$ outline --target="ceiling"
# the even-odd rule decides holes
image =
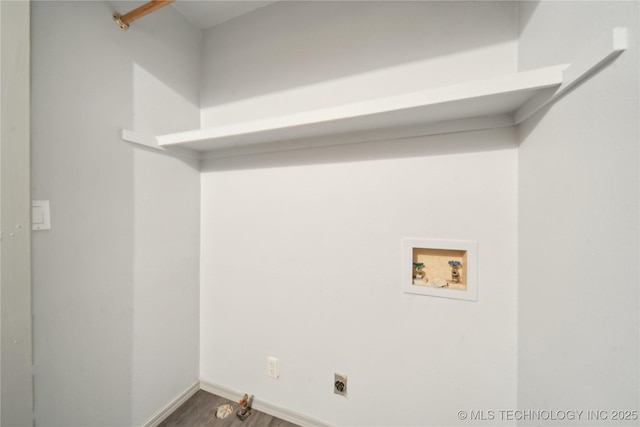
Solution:
[[[196,26],[201,29],[206,29],[250,12],[273,3],[276,1],[233,0],[176,0],[172,5],[183,15]]]

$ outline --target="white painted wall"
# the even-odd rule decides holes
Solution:
[[[202,176],[201,329],[201,378],[205,381],[254,394],[259,399],[338,426],[405,425],[458,425],[458,409],[515,407],[516,402],[517,142],[513,129],[496,130],[206,161]],[[426,84],[465,77],[515,72],[517,23],[514,6],[506,3],[394,3],[340,3],[300,3],[270,6],[205,33],[203,124],[239,119],[231,103],[246,106],[255,101],[257,110],[246,111],[253,119],[268,103],[269,114],[344,99],[344,86],[334,80],[376,69],[381,72],[352,92],[362,96],[365,86],[395,67],[415,82],[418,68]],[[401,292],[401,243],[403,237],[466,239],[479,241],[479,302],[406,295]],[[349,396],[347,400],[331,393],[334,370],[349,375]],[[322,86],[321,97],[310,99],[291,97],[290,88],[316,84]],[[276,381],[266,375],[266,357],[280,358],[282,376]],[[501,60],[480,61],[478,51],[500,53]],[[383,84],[379,91],[406,90]]]
[[[200,178],[199,161],[178,159],[151,150],[135,149],[134,154],[134,243],[133,384],[133,426],[143,425],[151,416],[199,379],[199,306]],[[201,32],[187,24],[169,7],[165,12],[134,23],[134,30],[151,35],[162,28],[163,32],[160,40],[145,46],[155,52],[146,55],[140,51],[134,52],[133,84],[134,130],[154,135],[193,129],[199,127],[199,95]]]
[[[137,22],[124,34],[110,21],[111,11],[132,9],[137,4],[118,2],[36,2],[33,8],[33,198],[52,200],[53,230],[33,235],[37,425],[141,425],[198,378],[198,357],[202,379],[339,426],[396,425],[457,425],[457,410],[515,408],[633,409],[638,407],[638,102],[637,3],[523,3],[520,10],[521,42],[516,46],[518,10],[508,2],[280,2],[205,32],[201,110],[198,118],[200,35],[169,7]],[[206,161],[200,180],[195,164],[126,145],[117,137],[120,127],[160,134],[215,124],[229,123],[505,73],[566,62],[592,39],[620,24],[631,27],[632,48],[608,68],[522,128],[519,137],[507,129]],[[452,238],[479,241],[479,300],[471,302],[407,295],[400,292],[402,237]],[[349,374],[349,398],[331,394],[333,371]],[[282,371],[279,381],[266,376],[266,356],[279,357]],[[200,326],[198,330],[198,247],[200,242]]]
[[[297,411],[338,426],[403,425],[457,425],[457,409],[515,407],[516,315],[516,150],[474,152],[469,143],[513,145],[515,136],[508,130],[452,135],[394,143],[393,149],[382,144],[315,150],[303,153],[278,154],[208,163],[203,176],[201,307],[201,379],[256,394],[256,398]],[[475,240],[479,242],[479,298],[477,303],[402,294],[401,238],[420,237]],[[349,399],[332,395],[333,371],[349,374]],[[277,356],[281,362],[281,378],[276,381],[266,376],[266,356]],[[362,156],[379,150],[386,152],[376,160],[358,161]],[[415,157],[395,159],[388,157],[409,152],[418,153]],[[462,147],[470,152],[456,153]]]
[[[639,338],[639,148],[638,24],[639,10],[637,2],[608,2],[554,2],[524,3],[521,8],[520,68],[527,69],[568,61],[600,37],[607,37],[614,26],[626,26],[629,30],[630,47],[617,60],[541,115],[530,120],[523,126],[519,154],[519,213],[518,406],[522,409],[638,410],[640,405]]]
[[[127,144],[118,137],[121,128],[154,132],[180,131],[198,126],[200,33],[171,8],[165,8],[134,23],[128,32],[123,32],[110,19],[114,11],[126,12],[140,3],[137,2],[33,2],[33,62],[33,198],[51,200],[52,230],[34,234],[34,330],[36,371],[35,394],[37,424],[41,426],[73,426],[142,425],[198,379],[198,310],[199,174],[195,163],[165,157]]]
[[[246,121],[418,90],[514,72],[517,68],[517,11],[515,5],[508,2],[279,2],[207,30],[204,39],[202,98],[202,127]]]
[[[29,2],[4,2],[0,3],[0,129],[0,309],[0,348],[1,359],[0,364],[0,425],[20,427],[33,425],[33,398],[31,316],[31,247],[30,218],[31,214],[29,160],[30,156],[29,137],[30,118],[29,113],[29,47],[30,41]]]

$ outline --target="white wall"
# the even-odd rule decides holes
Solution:
[[[133,425],[138,426],[149,420],[152,415],[199,379],[199,253],[200,231],[200,182],[199,161],[182,160],[152,151],[136,149],[134,153],[134,261],[133,366]],[[186,22],[169,7],[163,15],[146,17],[156,19],[134,22],[132,30],[152,34],[162,28],[164,33],[161,39],[147,47],[156,51],[151,55],[145,55],[138,51],[134,52],[134,114],[133,129],[153,135],[193,129],[199,127],[199,92],[201,33]]]
[[[141,425],[198,379],[198,302],[199,174],[195,163],[165,157],[127,144],[118,137],[121,128],[152,132],[182,131],[198,125],[200,33],[172,8],[165,8],[136,22],[125,33],[110,20],[113,11],[128,12],[140,3],[79,2],[34,2],[32,10],[33,48],[33,140],[33,198],[51,200],[52,230],[33,234],[34,283],[35,396],[37,425],[44,426]]]
[[[369,150],[364,146],[319,150],[283,158],[282,154],[224,162],[209,162],[203,175],[201,318],[201,377],[206,381],[253,393],[258,398],[340,426],[398,425],[455,425],[457,409],[515,407],[516,271],[516,153],[514,149],[459,154],[436,152],[430,156],[428,146],[468,146],[469,137],[480,146],[498,141],[504,145],[514,144],[514,136],[507,130],[436,137],[402,143],[400,151],[419,153],[415,158],[358,161],[358,150]],[[479,242],[479,301],[472,302],[406,295],[401,292],[401,238],[420,237],[475,240]],[[349,374],[349,400],[332,395],[333,371]],[[266,376],[266,356],[280,357],[282,374],[277,382]],[[314,157],[332,157],[334,161],[316,163]]]
[[[199,103],[200,34],[169,7],[136,22],[126,34],[111,23],[111,12],[128,10],[138,4],[118,2],[36,2],[33,8],[33,198],[52,200],[53,230],[34,234],[34,319],[36,378],[36,418],[39,426],[141,425],[198,378],[198,357],[202,379],[339,426],[459,424],[458,409],[638,408],[638,106],[637,3],[523,3],[520,11],[521,43],[516,46],[518,9],[509,2],[280,2],[205,32],[201,99]],[[118,137],[120,127],[160,134],[209,125],[234,122],[510,72],[566,62],[590,40],[620,24],[632,27],[632,48],[611,65],[542,115],[525,123],[518,138],[512,128],[207,161],[200,179],[196,164],[125,145]],[[407,295],[400,292],[402,237],[467,239],[479,241],[479,299],[471,302]],[[349,399],[331,394],[334,370],[349,375]],[[266,356],[279,357],[282,371],[278,381],[266,376]],[[198,243],[201,281],[198,298]]]
[[[258,399],[340,426],[403,425],[458,425],[457,410],[516,406],[516,275],[517,165],[516,136],[512,129],[478,132],[206,161],[202,176],[201,325],[201,377],[205,381],[254,394]],[[387,70],[428,58],[420,67],[424,81],[456,79],[446,74],[460,72],[470,79],[485,73],[508,73],[516,70],[516,16],[513,4],[474,2],[462,6],[456,3],[342,3],[301,3],[270,6],[205,33],[203,124],[217,120],[209,106],[267,98],[271,113],[342,99],[341,84],[323,86],[322,97],[308,102],[286,91],[298,85],[310,85],[376,68]],[[475,302],[406,295],[401,292],[401,243],[403,237],[466,239],[479,241],[479,300]],[[348,400],[332,394],[333,371],[346,373],[350,379]],[[281,379],[273,380],[266,375],[266,357],[277,356],[281,363]],[[480,62],[476,49],[500,51],[502,60]],[[234,110],[220,120],[238,120]],[[450,70],[445,64],[450,54],[456,57]],[[434,37],[443,28],[448,37]]]
[[[1,127],[0,140],[0,281],[1,345],[0,376],[1,391],[0,395],[1,425],[20,427],[33,425],[33,409],[31,283],[30,187],[29,160],[30,155],[29,138],[30,117],[29,112],[29,27],[29,2],[4,2],[0,3],[0,81],[1,85],[0,120]]]
[[[639,232],[639,171],[638,2],[541,2],[522,4],[521,13],[520,68],[525,69],[571,61],[580,50],[589,49],[599,37],[607,37],[615,26],[628,26],[630,47],[614,62],[541,115],[530,120],[522,128],[522,144],[519,151],[519,199],[518,408],[526,409],[638,410],[640,397],[639,360]]]
[[[279,2],[205,31],[204,46],[202,96],[202,127],[257,119],[347,103],[379,96],[391,95],[512,72],[517,69],[517,8],[508,2]]]

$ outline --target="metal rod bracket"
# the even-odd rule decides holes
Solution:
[[[129,27],[129,24],[124,22],[122,19],[122,16],[118,13],[114,13],[113,15],[113,19],[116,24],[122,29],[126,31]]]
[[[119,27],[126,31],[129,27],[129,24],[135,20],[144,16],[175,1],[176,0],[150,0],[150,1],[135,9],[123,15],[116,13],[113,14],[113,19]]]

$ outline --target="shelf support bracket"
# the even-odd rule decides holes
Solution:
[[[628,45],[627,29],[623,27],[618,28],[614,28],[609,37],[608,37],[595,46],[590,45],[588,50],[584,52],[579,56],[563,71],[563,83],[552,93],[544,92],[534,97],[518,109],[514,115],[514,120],[515,124],[519,124],[547,106],[555,102],[617,58],[623,52],[627,49]]]

